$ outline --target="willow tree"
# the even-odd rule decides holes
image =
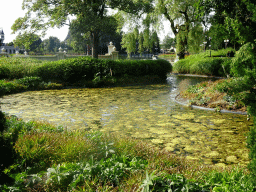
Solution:
[[[110,10],[115,9],[129,13],[133,14],[137,14],[148,11],[152,7],[151,0],[136,1],[138,0],[69,0],[23,0],[22,8],[27,11],[24,17],[18,18],[15,22],[12,27],[13,32],[26,33],[39,33],[45,35],[48,28],[51,27],[56,27],[60,28],[64,25],[70,25],[70,23],[66,23],[71,16],[73,20],[71,27],[77,28],[81,33],[89,35],[94,49],[93,53],[93,57],[96,58],[98,57],[98,49],[99,39],[100,33],[103,33],[107,30],[112,26],[112,19],[108,14]]]
[[[195,3],[197,3],[197,0],[156,0],[156,10],[159,14],[164,16],[170,23],[170,24],[172,31],[176,38],[177,42],[177,48],[178,54],[180,59],[184,58],[185,54],[185,50],[187,49],[189,33],[193,27],[197,22],[195,13],[196,13]]]
[[[123,48],[125,48],[129,59],[130,57],[131,59],[131,53],[136,51],[136,37],[134,33],[126,33],[128,34],[124,34],[122,40],[121,44]]]

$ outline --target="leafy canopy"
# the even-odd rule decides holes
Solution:
[[[99,33],[107,31],[112,25],[113,18],[110,16],[109,11],[113,9],[118,9],[118,10],[138,15],[142,13],[150,10],[152,6],[152,0],[143,0],[141,1],[135,0],[70,0],[23,0],[22,8],[27,11],[24,17],[18,18],[15,22],[12,27],[13,33],[19,32],[20,33],[28,33],[33,34],[39,31],[42,36],[44,36],[48,28],[53,27],[60,27],[66,24],[72,26],[70,27],[79,28],[84,34],[88,34],[92,40],[95,51],[95,57],[97,57],[97,52],[99,37]],[[72,23],[67,24],[66,21],[72,19],[73,19]]]

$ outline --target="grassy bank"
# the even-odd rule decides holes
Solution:
[[[209,51],[200,53],[201,54],[191,55],[189,56],[184,59],[180,60],[174,64],[173,68],[173,72],[175,73],[188,74],[186,73],[193,74],[201,75],[220,76],[225,77],[230,74],[230,70],[231,58],[227,57],[226,56],[228,52],[228,51],[232,52],[232,49],[226,49],[222,50],[216,51],[211,51],[211,56],[213,57],[208,57],[210,56],[210,52]]]
[[[244,102],[246,94],[246,92],[240,92],[239,94],[233,95],[229,95],[227,94],[228,84],[232,83],[235,84],[238,79],[221,79],[223,80],[209,81],[204,82],[191,86],[189,86],[189,88],[185,90],[180,92],[180,97],[188,99],[190,104],[192,105],[205,106],[203,107],[215,108],[217,112],[218,111],[224,109],[236,111],[246,111],[246,106]]]
[[[74,59],[63,60],[52,62],[48,62],[36,60],[28,58],[0,58],[0,95],[15,93],[28,90],[51,89],[63,88],[68,86],[91,87],[116,86],[121,86],[142,83],[158,83],[166,78],[166,74],[172,70],[170,63],[164,60],[120,60],[116,61],[110,60],[99,60],[88,57],[81,57]]]
[[[105,134],[98,132],[91,132],[83,130],[68,131],[60,127],[54,127],[48,124],[33,122],[26,123],[14,117],[8,117],[5,123],[3,116],[0,121],[4,124],[4,128],[1,133],[2,151],[11,151],[15,159],[4,163],[5,168],[4,173],[9,176],[11,181],[8,185],[1,183],[0,191],[112,191],[200,191],[252,191],[253,187],[250,181],[250,175],[244,170],[237,168],[227,168],[225,170],[208,166],[203,166],[195,162],[191,162],[154,147],[143,141],[119,136],[111,134]]]

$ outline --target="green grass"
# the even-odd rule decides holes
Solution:
[[[208,75],[211,76],[222,76],[224,77],[230,74],[230,70],[231,58],[225,57],[228,51],[230,51],[233,49],[225,49],[223,50],[215,51],[211,51],[212,53],[212,57],[209,57],[209,52],[203,52],[199,54],[193,55],[190,56],[175,63],[173,67],[173,72],[177,73],[188,74]]]
[[[115,61],[111,60],[99,60],[88,57],[75,58],[51,62],[41,61],[28,58],[0,58],[0,96],[7,94],[16,93],[21,91],[41,89],[50,89],[61,88],[67,86],[92,87],[113,86],[118,85],[131,84],[133,79],[137,79],[137,82],[141,82],[149,80],[147,83],[155,82],[155,79],[165,79],[168,72],[171,72],[172,68],[171,64],[167,61],[163,60],[158,60],[154,61],[150,60],[119,60]]]
[[[10,184],[5,184],[0,186],[1,191],[111,191],[181,191],[185,190],[192,191],[253,191],[253,187],[250,175],[244,170],[237,168],[228,168],[224,170],[187,161],[180,157],[171,154],[166,151],[157,149],[147,142],[127,137],[121,137],[117,135],[83,130],[69,131],[61,127],[55,127],[49,124],[34,122],[30,122],[26,123],[14,117],[8,117],[4,130],[1,135],[1,139],[13,146],[13,150],[16,157],[14,163],[6,167],[4,172],[14,179],[14,183]]]
[[[175,59],[176,58],[176,54],[174,53],[172,54],[161,54],[157,57],[159,58],[164,59]]]

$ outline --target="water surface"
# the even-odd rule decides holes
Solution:
[[[2,105],[2,111],[22,118],[26,121],[31,120],[37,120],[49,122],[58,125],[62,125],[70,129],[89,129],[98,130],[106,132],[115,132],[121,135],[128,135],[135,138],[145,139],[150,141],[158,147],[163,148],[173,153],[184,155],[189,159],[197,160],[207,164],[215,164],[223,166],[229,164],[238,164],[245,165],[249,162],[245,136],[253,122],[246,122],[246,116],[230,114],[220,114],[214,112],[190,109],[175,103],[174,100],[180,89],[184,89],[190,84],[194,84],[203,80],[196,78],[170,76],[165,84],[148,85],[108,88],[48,90],[27,92],[6,96],[1,99]]]

